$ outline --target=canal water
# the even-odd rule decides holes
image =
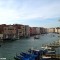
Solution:
[[[48,34],[39,35],[40,37],[40,39],[34,39],[34,37],[31,37],[26,39],[22,39],[10,42],[5,42],[0,44],[2,45],[0,48],[0,58],[6,58],[6,60],[14,60],[14,57],[17,53],[19,55],[20,52],[27,52],[28,50],[28,49],[32,48],[37,49],[41,49],[41,46],[47,44],[49,44],[60,39],[60,37],[57,36],[60,36],[59,34],[50,33]],[[54,38],[53,36],[54,34]]]

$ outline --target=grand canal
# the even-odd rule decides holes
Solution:
[[[27,52],[28,50],[28,49],[32,48],[37,49],[41,49],[41,46],[44,44],[49,44],[55,41],[60,39],[60,37],[57,36],[60,36],[59,34],[56,34],[50,33],[48,34],[40,35],[40,39],[34,39],[34,37],[31,37],[26,39],[22,39],[10,42],[5,42],[0,44],[2,45],[0,48],[0,58],[6,58],[6,60],[14,60],[14,58],[13,58],[16,54],[17,52],[18,56],[20,52]],[[54,34],[54,38],[53,36]]]

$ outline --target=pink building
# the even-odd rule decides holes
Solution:
[[[25,36],[25,26],[20,24],[14,24],[14,27],[16,27],[16,35],[19,40],[20,38]]]
[[[38,27],[30,27],[30,35],[35,35],[40,34],[40,28]]]
[[[12,25],[6,25],[4,28],[4,34],[3,32],[4,37],[2,38],[7,39],[15,39],[16,37],[16,28]]]
[[[0,41],[3,41],[3,36],[4,28],[6,25],[7,24],[4,24],[0,25]]]

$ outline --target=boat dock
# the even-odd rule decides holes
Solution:
[[[48,47],[56,48],[60,47],[60,45],[48,45]]]
[[[52,58],[59,58],[60,60],[60,54],[48,54],[44,55]]]
[[[45,47],[48,46],[46,47],[56,48],[60,47],[60,40],[56,41],[53,41],[55,42],[48,44],[50,45],[44,45]]]
[[[55,51],[55,54],[48,54],[42,55],[42,57],[45,56],[45,57],[49,57],[53,58],[58,59],[60,60],[60,54],[56,54],[56,52],[55,48],[59,48],[60,46],[60,40],[56,41],[53,41],[55,42],[48,44],[50,45],[44,45],[42,48],[49,50],[50,49],[51,51],[51,49]]]

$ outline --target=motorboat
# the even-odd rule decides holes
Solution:
[[[40,48],[45,49],[50,49],[51,50],[53,48],[46,46]]]
[[[0,46],[1,48],[1,44]]]
[[[39,39],[39,36],[35,36],[34,39]]]

